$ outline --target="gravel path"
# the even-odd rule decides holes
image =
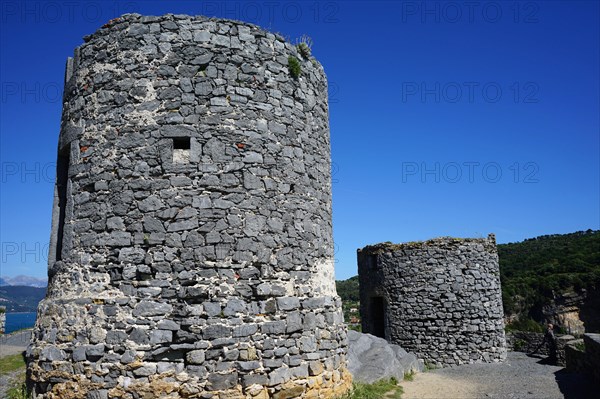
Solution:
[[[21,331],[2,336],[0,336],[0,357],[2,357],[19,353],[25,351],[31,337],[32,329]]]
[[[566,373],[563,368],[544,364],[541,358],[528,357],[525,353],[509,352],[507,361],[503,363],[477,364],[458,366],[416,374],[413,381],[404,381],[400,383],[404,389],[403,399],[456,399],[485,398],[510,399],[569,399],[590,398],[594,397],[591,385],[582,375]]]

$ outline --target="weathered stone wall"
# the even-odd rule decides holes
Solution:
[[[587,366],[587,374],[589,374],[593,381],[600,384],[600,334],[592,333],[588,333],[583,336],[585,348],[585,362]]]
[[[549,354],[549,349],[548,345],[544,345],[540,346],[544,337],[543,333],[520,331],[513,331],[506,333],[507,349],[527,353],[531,353],[539,347],[537,353],[541,355],[548,356]]]
[[[40,305],[32,343],[28,351],[28,380],[36,398],[178,397],[227,398],[276,398],[333,397],[348,390],[351,379],[346,369],[346,332],[333,278],[329,126],[326,77],[319,62],[301,56],[294,45],[253,25],[232,21],[173,15],[150,17],[127,15],[112,21],[87,38],[67,67],[49,267],[49,292]],[[302,72],[297,79],[289,74],[288,57],[298,58]]]
[[[588,372],[587,368],[585,352],[583,348],[577,346],[584,346],[583,338],[569,341],[565,347],[565,366],[568,371],[574,373],[584,373]]]
[[[527,353],[531,353],[535,351],[536,355],[549,356],[550,354],[549,345],[545,343],[541,345],[544,339],[544,333],[517,331],[513,331],[506,334],[507,349]],[[566,357],[565,352],[569,342],[575,340],[574,336],[566,334],[556,334],[556,361],[557,365],[564,366],[566,365]]]
[[[363,331],[383,337],[389,341],[415,353],[427,363],[442,366],[483,361],[487,362],[502,361],[506,358],[506,348],[497,251],[494,236],[490,235],[487,239],[467,239],[441,238],[423,242],[400,244],[384,243],[359,249],[358,254],[362,326]]]
[[[596,383],[600,383],[600,334],[588,333],[589,334],[584,334],[583,339],[576,340],[569,342],[565,349],[566,359],[566,367],[569,372],[583,373],[587,375]],[[577,344],[584,344],[584,349],[582,350]]]
[[[5,333],[6,317],[5,307],[1,306],[0,307],[0,334],[4,334]]]

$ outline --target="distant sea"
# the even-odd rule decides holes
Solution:
[[[31,313],[6,313],[6,320],[5,333],[9,333],[20,329],[29,328],[33,327],[36,319],[37,314],[35,312]]]

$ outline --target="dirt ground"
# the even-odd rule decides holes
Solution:
[[[426,373],[420,373],[415,375],[413,381],[403,381],[400,385],[404,388],[404,393],[402,399],[451,398],[474,398],[478,397],[478,385],[468,380],[452,378],[436,374],[431,371]]]

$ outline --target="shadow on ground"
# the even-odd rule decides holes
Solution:
[[[554,373],[557,384],[565,399],[582,399],[598,397],[598,389],[594,387],[590,379],[581,374],[568,372],[566,369],[562,369]]]
[[[565,368],[561,368],[553,373],[558,386],[565,399],[581,399],[594,398],[598,393],[591,381],[587,376],[577,373],[568,372]],[[527,354],[528,357],[538,359],[537,364],[544,365],[556,366],[556,360],[549,357],[538,355]]]

